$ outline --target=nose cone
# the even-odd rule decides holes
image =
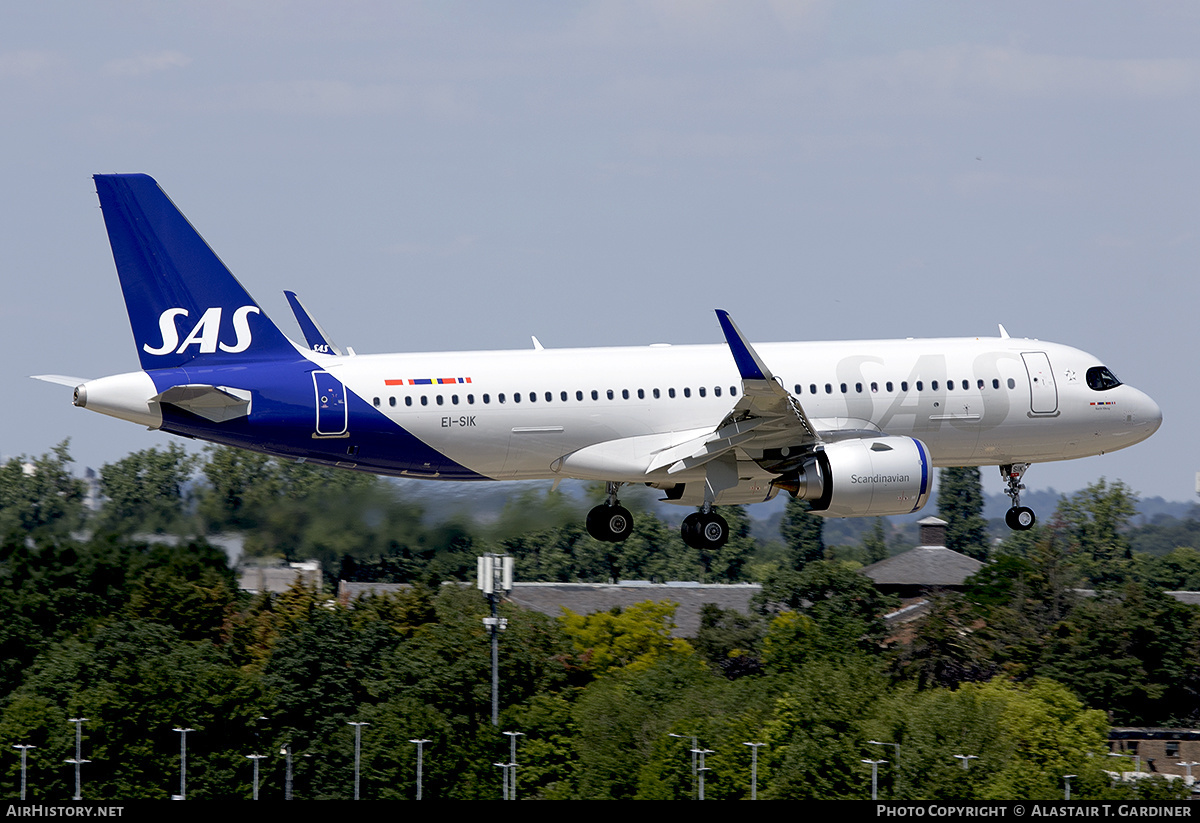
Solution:
[[[1132,396],[1128,404],[1130,410],[1129,415],[1130,432],[1133,437],[1132,442],[1140,442],[1148,438],[1158,430],[1162,423],[1163,417],[1161,409],[1155,401],[1146,394],[1136,389],[1130,388]]]

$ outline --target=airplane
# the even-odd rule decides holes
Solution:
[[[92,380],[43,375],[39,379],[75,385],[73,405],[178,435],[261,452],[280,458],[393,476],[449,480],[579,479],[605,482],[606,500],[587,513],[587,532],[613,543],[630,537],[635,521],[617,497],[621,486],[640,483],[662,491],[665,501],[698,508],[682,521],[681,538],[694,549],[715,550],[729,539],[729,526],[714,507],[770,500],[781,491],[810,502],[812,512],[833,517],[896,515],[919,511],[929,498],[934,467],[998,465],[1012,503],[1005,520],[1012,530],[1030,529],[1037,517],[1019,502],[1023,476],[1031,464],[1096,455],[1137,444],[1158,430],[1163,414],[1150,396],[1118,380],[1095,356],[1065,345],[1010,337],[1001,325],[999,338],[925,339],[750,344],[727,311],[716,310],[724,344],[547,350],[536,340],[529,350],[362,355],[337,347],[291,291],[286,294],[307,343],[296,344],[280,331],[152,178],[141,174],[105,174],[94,178],[139,357],[141,370]]]

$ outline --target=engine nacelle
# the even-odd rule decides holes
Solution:
[[[811,500],[813,512],[838,517],[879,516],[911,513],[922,508],[928,499],[932,482],[932,467],[928,449],[920,440],[902,436],[883,436],[831,442],[815,453],[798,469],[779,478],[774,484],[798,498]]]

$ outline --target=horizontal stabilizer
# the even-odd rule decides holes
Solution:
[[[155,396],[153,400],[158,402],[172,405],[213,422],[224,422],[246,416],[250,413],[251,393],[245,390],[204,384],[186,384],[172,387]]]
[[[41,381],[66,386],[73,388],[82,384],[88,382],[89,378],[82,378],[63,375],[51,374],[46,374],[42,375],[34,375],[30,378]]]

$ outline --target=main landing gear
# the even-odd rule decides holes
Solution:
[[[1012,507],[1006,512],[1005,521],[1009,528],[1015,531],[1023,531],[1032,528],[1036,521],[1035,513],[1029,508],[1020,505],[1020,491],[1025,488],[1021,481],[1025,472],[1029,467],[1029,463],[1017,463],[999,466],[1002,475],[1006,480],[1008,487],[1005,493],[1009,496],[1012,502]]]
[[[711,510],[711,506],[706,504],[702,512],[694,512],[685,517],[681,527],[681,535],[685,544],[692,548],[699,550],[715,550],[726,544],[729,538],[729,526],[725,519]]]
[[[616,493],[620,483],[611,482],[607,484],[607,498],[606,502],[591,509],[586,517],[586,529],[593,538],[606,542],[621,542],[628,538],[632,532],[634,522],[631,513],[619,504]]]
[[[631,513],[619,504],[617,493],[620,483],[610,482],[606,484],[607,498],[605,502],[591,509],[586,517],[586,529],[593,538],[606,542],[621,542],[628,538],[632,532],[634,523]],[[725,545],[729,538],[729,525],[725,519],[713,511],[710,504],[705,504],[702,510],[688,515],[681,525],[681,536],[686,545],[697,550],[715,550]]]

